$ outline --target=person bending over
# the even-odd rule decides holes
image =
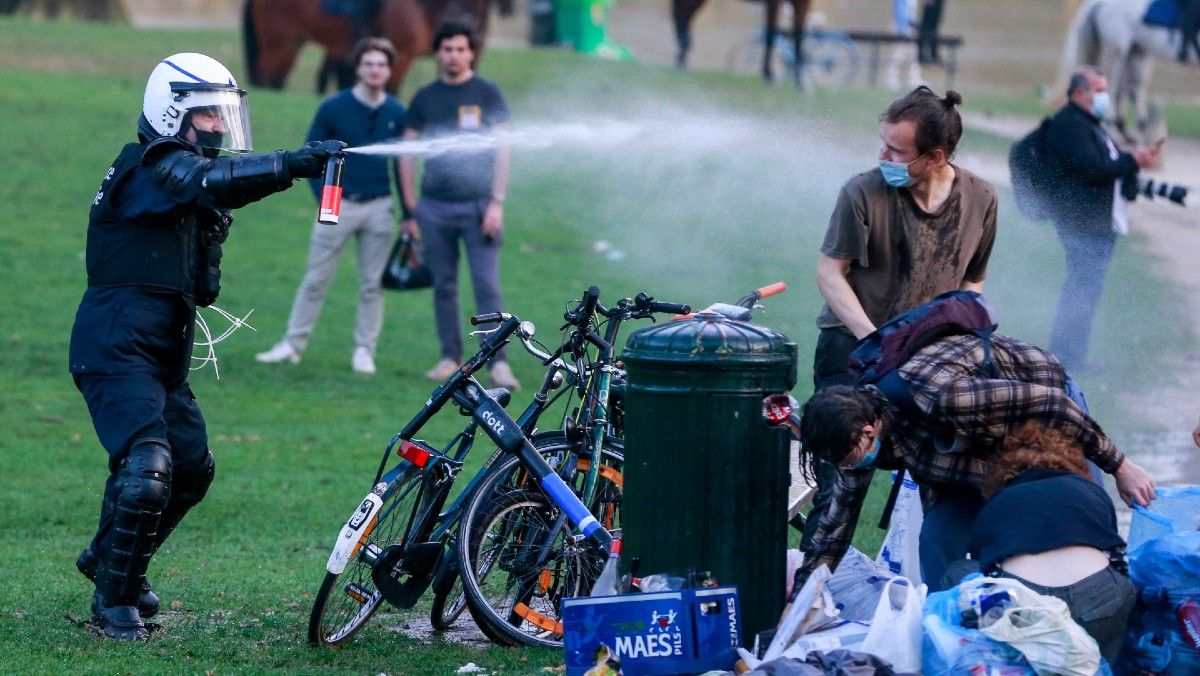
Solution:
[[[1091,481],[1083,452],[1077,442],[1061,432],[1035,423],[1028,423],[1008,437],[982,490],[986,500],[972,529],[969,550],[980,570],[989,576],[1016,579],[1037,593],[1063,599],[1075,620],[1096,640],[1105,659],[1112,663],[1119,652],[1127,619],[1138,594],[1126,571],[1125,541],[1119,536],[1114,506],[1103,488]]]
[[[1086,457],[1115,478],[1120,495],[1128,503],[1148,504],[1154,497],[1154,480],[1124,455],[1102,429],[1067,395],[1067,374],[1050,353],[1009,336],[993,335],[990,340],[992,375],[986,376],[985,342],[975,335],[952,335],[931,343],[898,368],[898,374],[912,394],[909,406],[890,402],[876,386],[835,386],[819,391],[804,405],[801,425],[800,467],[810,475],[814,461],[825,460],[838,466],[829,509],[819,517],[811,542],[802,545],[806,562],[797,572],[794,589],[799,590],[813,569],[822,562],[835,569],[850,544],[874,469],[906,470],[921,487],[925,514],[920,536],[920,563],[923,580],[936,592],[950,563],[966,557],[971,527],[984,502],[980,492],[1005,438],[1031,420],[1056,427],[1083,450]]]

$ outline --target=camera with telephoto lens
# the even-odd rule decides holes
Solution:
[[[1147,198],[1152,199],[1156,197],[1164,197],[1177,204],[1185,207],[1185,202],[1188,192],[1188,188],[1184,186],[1171,184],[1148,178],[1138,178],[1138,194]]]

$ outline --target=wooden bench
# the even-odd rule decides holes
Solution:
[[[897,35],[889,32],[871,31],[844,31],[845,35],[856,42],[869,46],[867,79],[871,86],[878,86],[878,78],[883,60],[881,53],[884,46],[893,46],[899,44],[911,44],[915,47],[918,42],[917,38]],[[959,36],[937,36],[936,45],[939,51],[944,50],[941,61],[945,70],[945,89],[953,89],[957,66],[957,50],[963,45],[963,38]]]

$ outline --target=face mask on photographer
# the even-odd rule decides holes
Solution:
[[[1111,113],[1111,98],[1108,91],[1101,91],[1093,94],[1091,110],[1092,114],[1102,121],[1108,119]]]

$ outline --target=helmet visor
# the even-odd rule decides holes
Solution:
[[[187,136],[194,129],[196,136],[195,143],[202,147],[239,153],[251,153],[252,147],[248,106],[245,91],[233,87],[220,89],[193,89],[185,86],[183,90],[175,90],[178,97],[182,94],[181,107],[185,108],[190,119],[189,129],[183,133]]]

